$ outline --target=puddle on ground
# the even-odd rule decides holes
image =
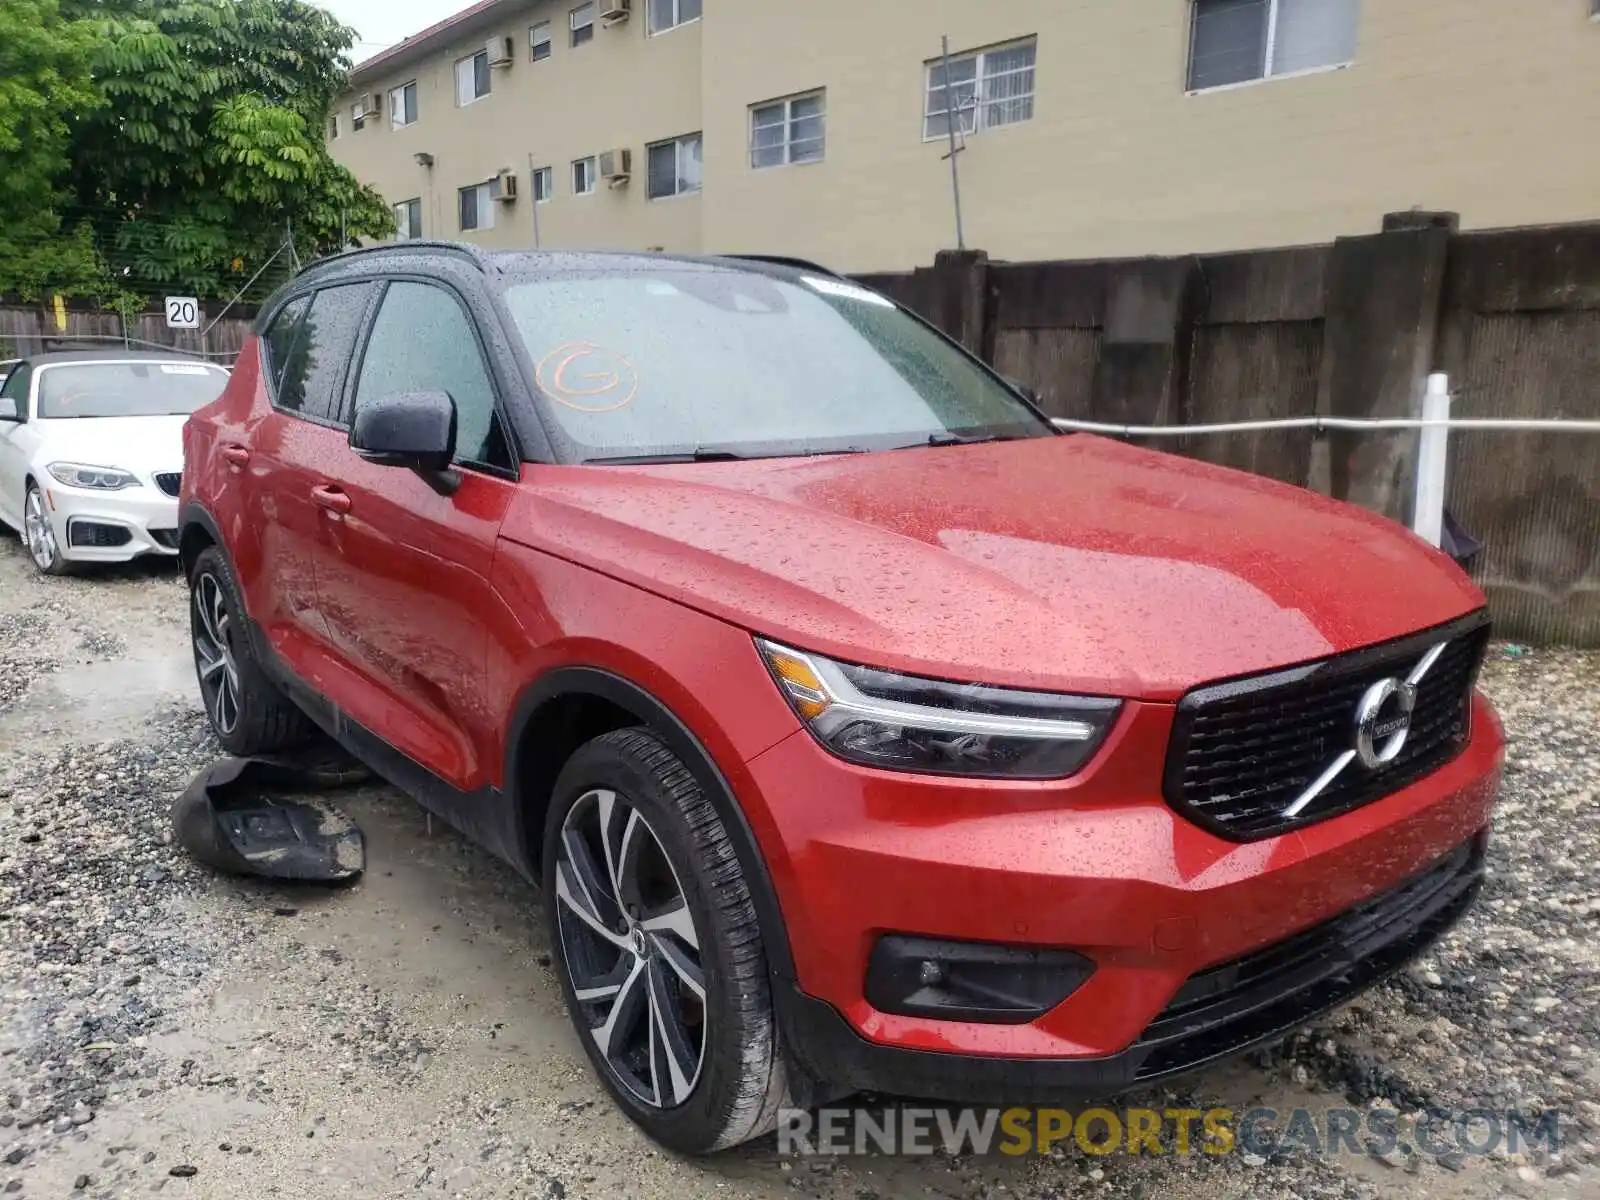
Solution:
[[[139,734],[152,711],[175,701],[190,701],[198,707],[199,697],[192,660],[183,652],[64,667],[35,681],[26,698],[0,721],[0,749],[25,730],[30,740],[48,732],[75,741],[107,741]]]

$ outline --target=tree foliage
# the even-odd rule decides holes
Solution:
[[[343,84],[354,32],[305,0],[4,0],[0,5],[0,148],[8,167],[0,173],[0,293],[58,291],[71,295],[184,290],[208,297],[230,297],[274,256],[309,258],[352,240],[386,235],[394,228],[388,205],[327,156],[322,127]],[[21,147],[20,171],[11,170],[13,151]],[[284,246],[292,230],[293,254]]]
[[[13,290],[37,294],[56,280],[76,290],[90,290],[104,282],[104,267],[86,230],[63,231],[58,208],[66,196],[62,184],[75,119],[93,110],[101,101],[91,81],[92,29],[63,17],[55,0],[5,0],[0,5],[0,173],[0,291]]]

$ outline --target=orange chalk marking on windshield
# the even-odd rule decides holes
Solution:
[[[638,373],[627,357],[585,341],[573,341],[557,346],[540,361],[536,372],[539,384],[556,403],[584,413],[604,413],[624,408],[634,400],[638,386]],[[607,403],[597,403],[593,401],[622,392],[621,398]],[[589,370],[581,370],[585,360],[597,360]],[[614,361],[615,366],[606,366],[608,360]]]

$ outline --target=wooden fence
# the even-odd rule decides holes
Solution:
[[[224,364],[231,364],[250,329],[249,313],[229,314],[205,332],[167,329],[163,311],[146,312],[125,323],[119,314],[69,307],[59,314],[50,306],[0,304],[0,360],[56,349],[93,347],[145,349],[168,347],[207,357]]]

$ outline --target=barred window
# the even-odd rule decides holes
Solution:
[[[944,58],[930,60],[926,65],[924,140],[947,137],[953,120],[956,130],[968,134],[1032,119],[1034,112],[1036,39],[1031,38],[981,51],[952,55],[947,64]]]

